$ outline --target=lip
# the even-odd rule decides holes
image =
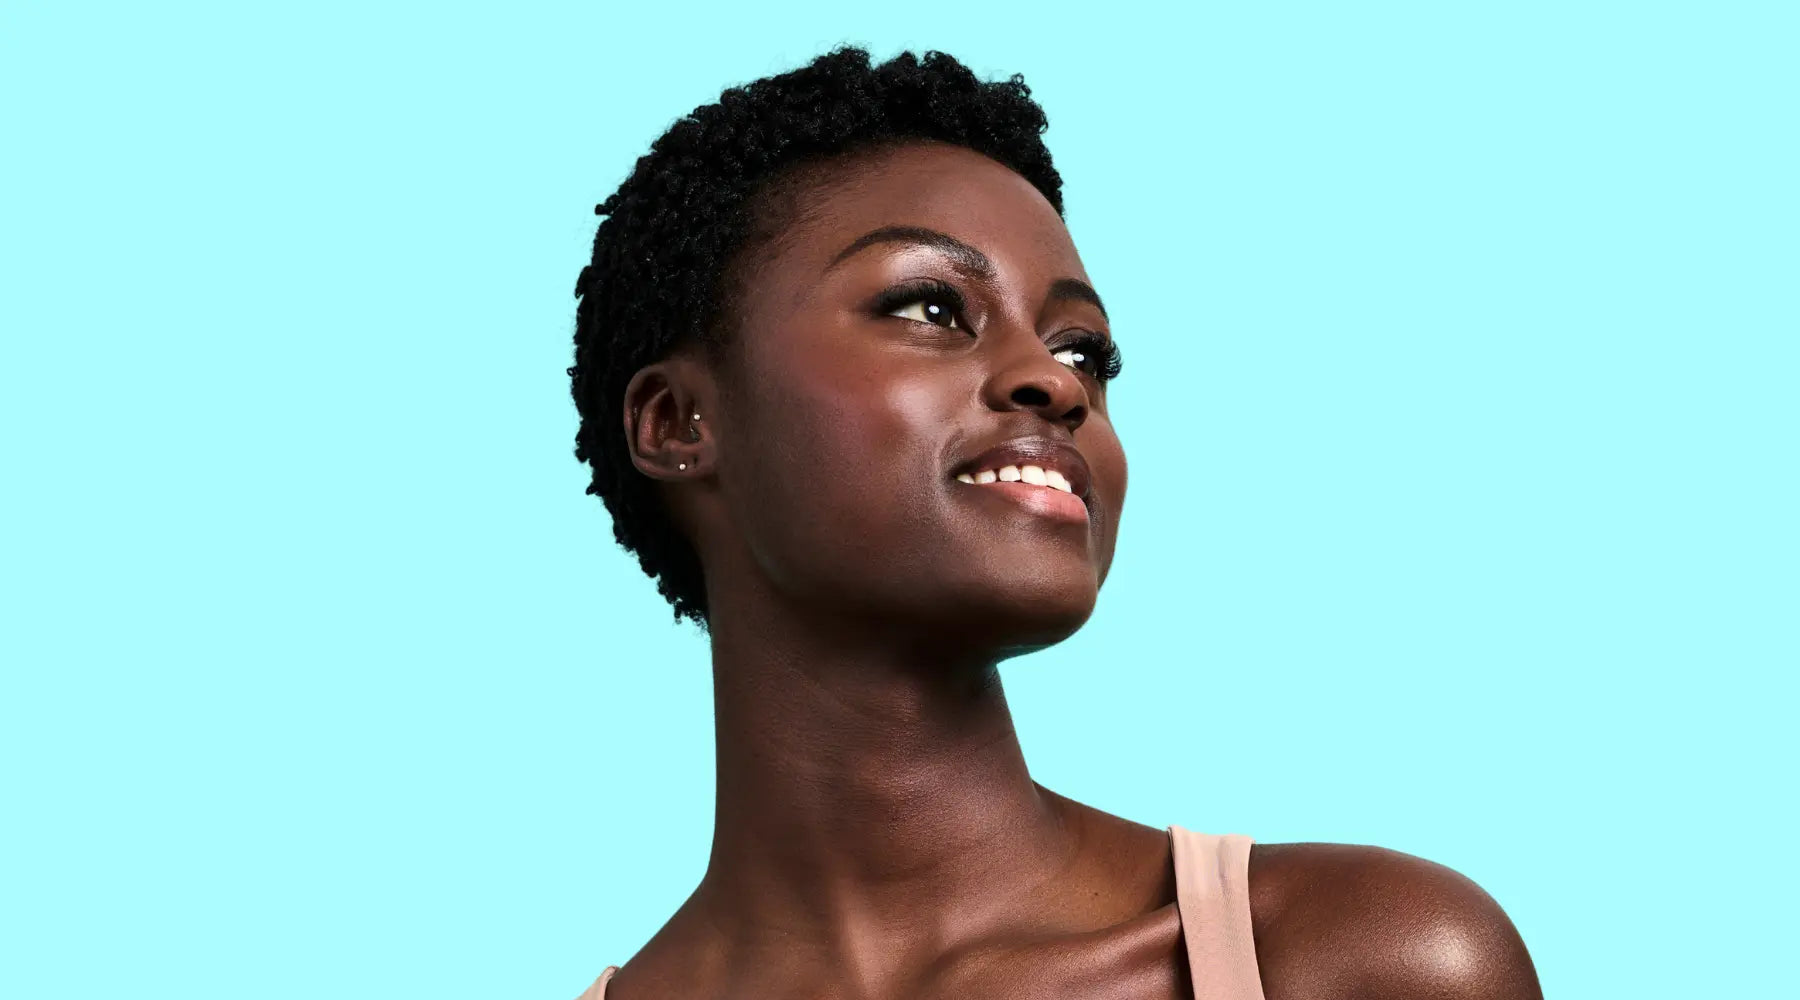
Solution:
[[[1089,510],[1079,498],[1047,486],[1040,486],[1019,482],[998,482],[982,485],[969,485],[957,481],[957,486],[964,486],[1001,503],[1015,505],[1035,515],[1061,522],[1089,527],[1091,520]]]
[[[1073,495],[1081,500],[1085,508],[1089,503],[1092,479],[1088,464],[1072,443],[1048,437],[1028,436],[1010,439],[986,450],[960,464],[951,471],[951,477],[1009,466],[1033,465],[1060,473],[1069,483]]]

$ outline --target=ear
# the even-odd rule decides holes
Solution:
[[[711,473],[713,437],[697,403],[704,378],[693,366],[675,358],[642,367],[630,380],[623,396],[623,421],[628,450],[637,469],[653,479],[668,481],[692,480]]]

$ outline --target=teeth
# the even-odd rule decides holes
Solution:
[[[1052,488],[1065,493],[1073,493],[1072,485],[1063,474],[1056,470],[1030,464],[1019,466],[1010,465],[997,469],[982,470],[973,474],[965,473],[958,474],[956,478],[959,482],[974,484],[988,484],[996,482],[1020,482]]]

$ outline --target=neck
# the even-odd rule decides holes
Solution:
[[[1035,783],[1028,772],[993,658],[962,661],[867,627],[792,618],[792,608],[715,609],[712,629],[717,765],[716,827],[707,874],[697,895],[711,921],[748,947],[819,948],[833,964],[874,974],[911,954],[941,952],[948,944],[977,934],[1043,891],[1074,861],[1079,833],[1058,797]]]

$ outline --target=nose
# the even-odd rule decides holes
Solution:
[[[1051,351],[1032,331],[1022,331],[1016,335],[993,338],[1007,341],[984,391],[989,406],[996,410],[1032,410],[1049,422],[1063,425],[1072,433],[1084,423],[1089,411],[1088,393],[1079,373],[1054,358]]]

